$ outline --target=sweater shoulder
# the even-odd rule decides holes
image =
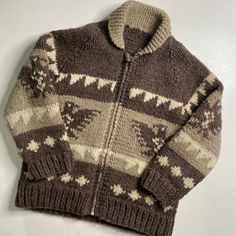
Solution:
[[[176,39],[171,35],[169,47],[171,58],[172,67],[174,68],[175,72],[175,76],[179,78],[177,79],[182,82],[183,86],[183,91],[182,89],[183,94],[188,94],[186,102],[199,90],[204,90],[203,96],[205,96],[216,88],[222,92],[224,87],[223,83],[218,78],[207,66],[182,43]],[[199,94],[198,92],[198,96],[200,96]]]
[[[172,63],[175,68],[181,68],[182,71],[192,75],[192,77],[193,77],[200,82],[202,80],[211,73],[211,72],[207,65],[206,65],[193,53],[181,42],[176,39],[175,37],[171,36],[170,43],[170,50]]]
[[[172,36],[169,40],[169,53],[170,57],[171,65],[174,71],[175,80],[181,85],[183,94],[186,94],[187,101],[196,90],[205,80],[208,77],[212,74],[213,74],[207,66],[195,55],[182,43]]]
[[[59,45],[64,45],[67,47],[71,46],[70,45],[74,46],[75,44],[78,45],[81,43],[87,42],[93,39],[97,40],[102,37],[103,34],[106,29],[107,20],[101,20],[103,21],[98,21],[90,23],[77,27],[75,27],[60,29],[50,31],[50,33],[53,37],[55,42]]]

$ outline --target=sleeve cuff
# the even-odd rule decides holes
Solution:
[[[51,154],[38,159],[28,158],[24,158],[24,159],[27,164],[29,173],[31,174],[34,179],[40,179],[45,178],[50,176],[63,174],[69,171],[73,168],[74,161],[73,158],[73,154],[71,150],[68,150],[63,152],[57,153],[53,153]]]
[[[178,200],[182,198],[181,193],[175,186],[173,186],[167,178],[163,176],[159,173],[154,170],[148,170],[150,171],[145,171],[141,177],[140,183],[143,188],[144,188],[153,194],[156,198],[156,199],[160,201],[163,206],[169,205],[170,204],[174,201]]]

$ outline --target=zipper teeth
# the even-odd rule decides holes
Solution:
[[[94,195],[93,203],[91,213],[91,215],[94,215],[95,206],[96,202],[97,193],[99,188],[100,182],[102,175],[102,170],[105,164],[106,158],[108,152],[108,148],[110,143],[110,138],[112,134],[113,128],[114,130],[114,125],[109,129],[108,138],[107,136],[108,143],[107,141],[104,149],[106,150],[104,158],[102,161],[101,168],[101,170],[98,177],[98,180]],[[122,86],[126,78],[127,73],[129,65],[129,64],[131,61],[130,55],[127,53],[124,55],[126,56],[125,61],[125,69],[124,69],[122,78],[121,83],[121,88],[123,88]],[[113,114],[111,124],[114,124],[113,121],[115,118],[119,107],[119,103],[122,97],[123,91],[123,89],[121,89],[119,94],[118,95],[117,101]]]

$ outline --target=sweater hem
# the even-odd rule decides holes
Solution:
[[[50,183],[46,185],[44,184],[40,184],[34,183],[30,184],[26,184],[25,185],[23,181],[18,185],[18,189],[15,200],[15,206],[20,208],[37,209],[47,209],[62,212],[72,213],[76,215],[81,216],[89,214],[88,208],[89,209],[88,203],[89,203],[88,199],[90,198],[90,194],[86,192],[81,192],[75,189],[52,184]]]
[[[18,184],[18,189],[15,200],[15,206],[21,208],[40,211],[47,213],[62,214],[68,215],[72,217],[91,216],[98,218],[97,219],[106,223],[130,229],[139,233],[152,236],[172,236],[175,218],[175,213],[170,214],[160,213],[148,210],[135,204],[131,204],[108,196],[106,199],[98,200],[95,209],[94,215],[91,215],[92,199],[92,194],[89,192],[83,192],[79,191],[75,188],[69,188],[62,185],[55,185],[52,183],[48,183],[47,185],[38,183],[26,184],[23,181]]]
[[[139,233],[142,233],[146,235],[155,236],[171,236],[173,231],[174,224],[175,218],[175,213],[167,215],[163,213],[159,213],[147,210],[142,207],[135,204],[129,204],[111,197],[108,197],[106,201],[99,201],[98,204],[97,210],[95,210],[95,216],[98,216],[100,220],[103,220],[111,224],[131,229]]]

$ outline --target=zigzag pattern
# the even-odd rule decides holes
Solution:
[[[56,116],[60,114],[60,110],[59,105],[58,103],[52,105],[33,107],[34,108],[29,108],[12,113],[6,116],[6,117],[9,122],[11,128],[13,129],[17,123],[21,121],[25,125],[27,125],[32,118],[36,118],[34,119],[39,120],[45,115],[49,117],[49,120],[53,119]]]
[[[215,165],[217,161],[217,156],[215,155],[211,152],[203,147],[200,143],[196,141],[187,134],[185,133],[180,133],[182,134],[175,138],[173,143],[169,145],[171,148],[183,158],[196,168],[205,175],[210,172],[210,171]]]
[[[199,95],[207,96],[205,95],[207,94],[206,87],[207,83],[211,84],[211,85],[215,82],[216,78],[216,76],[212,73],[210,73],[207,77],[203,79],[203,81],[196,90],[192,96],[189,101],[185,106],[185,110],[190,116],[192,113],[192,107],[194,106],[198,106],[201,101],[199,99]]]
[[[216,79],[216,76],[212,73],[210,73],[203,81],[193,94],[187,104],[185,104],[182,102],[177,101],[173,99],[153,93],[150,92],[139,88],[132,88],[130,89],[129,98],[132,99],[136,98],[138,96],[143,96],[143,101],[144,103],[154,99],[156,100],[156,107],[160,106],[160,105],[169,103],[168,108],[170,111],[179,108],[181,108],[181,114],[183,115],[187,114],[191,115],[194,106],[198,106],[199,102],[200,104],[199,95],[200,95],[206,96],[206,83],[208,83],[213,84]]]
[[[153,99],[156,99],[156,107],[157,107],[163,104],[170,102],[169,106],[169,110],[173,110],[177,108],[181,108],[182,109],[182,113],[183,115],[185,111],[184,106],[184,104],[183,103],[157,94],[149,92],[139,88],[131,88],[130,91],[129,98],[132,99],[136,98],[138,96],[143,96],[143,102],[147,102]]]
[[[97,88],[98,90],[104,87],[105,86],[110,86],[111,93],[112,91],[113,93],[116,83],[116,81],[109,80],[100,78],[99,77],[95,77],[83,74],[70,74],[71,78],[69,84],[72,85],[79,81],[84,80],[84,87],[86,87],[92,84],[97,83]],[[66,74],[65,76],[67,76]]]
[[[148,161],[148,160],[135,159],[131,157],[114,152],[112,150],[108,150],[108,155],[111,161],[110,161],[109,165],[114,168],[118,167],[120,171],[131,174],[131,173],[136,176],[140,176],[143,171],[147,165]]]
[[[113,164],[111,167],[119,170],[125,173],[135,173],[135,176],[140,176],[140,175],[143,171],[147,165],[147,162],[144,161],[139,159],[135,159],[118,153],[116,153],[110,150],[108,150],[108,159],[112,159],[111,163],[112,162],[116,162],[114,166]],[[94,147],[77,144],[70,144],[71,149],[78,155],[75,155],[75,159],[82,161],[91,163],[96,164],[98,164],[103,151],[105,151],[103,149]],[[109,164],[109,160],[108,163],[106,164]]]
[[[143,96],[143,103],[147,102],[153,99],[156,99],[156,107],[160,106],[160,105],[169,103],[168,108],[171,111],[180,108],[181,114],[186,116],[186,114],[191,115],[193,108],[199,105],[200,101],[199,96],[206,96],[206,83],[210,83],[211,85],[216,81],[216,76],[211,72],[203,81],[196,90],[193,94],[189,101],[185,104],[170,98],[138,88],[130,88],[129,98],[132,99],[136,98],[138,96]],[[57,66],[56,57],[56,53],[54,40],[51,34],[47,40],[47,44],[52,48],[52,52],[47,52],[49,57],[51,61],[49,68],[54,74],[58,76],[56,82],[59,82],[66,78],[70,77],[70,81],[69,84],[72,85],[81,80],[84,79],[84,88],[94,83],[97,83],[97,88],[98,90],[106,86],[110,86],[111,93],[113,92],[116,85],[116,81],[95,77],[89,75],[81,74],[70,74],[60,73]]]
[[[69,83],[71,85],[72,85],[81,80],[84,80],[84,87],[86,87],[92,84],[97,83],[97,89],[99,90],[104,87],[110,86],[111,93],[112,92],[113,92],[116,85],[116,81],[105,79],[88,75],[82,74],[73,74],[61,73],[59,72],[56,60],[56,53],[54,40],[51,34],[50,36],[47,40],[46,43],[51,47],[52,51],[47,53],[49,57],[51,62],[49,65],[49,70],[50,70],[58,77],[56,81],[57,82],[59,82],[63,80],[64,79],[70,78]]]
[[[94,164],[98,164],[99,162],[100,155],[101,155],[103,150],[100,148],[96,148],[88,146],[77,144],[70,144],[70,146],[73,151],[78,154],[76,157],[76,159],[88,162],[92,162]]]

